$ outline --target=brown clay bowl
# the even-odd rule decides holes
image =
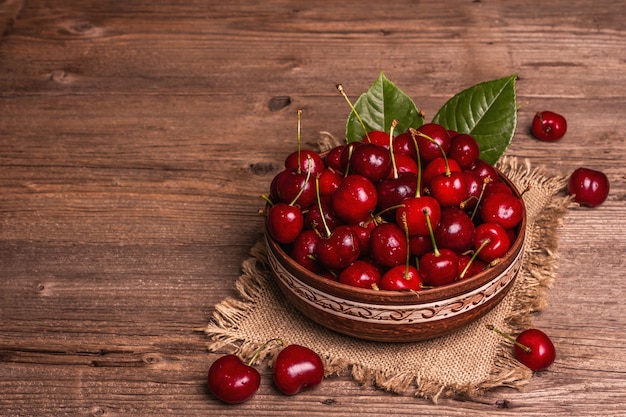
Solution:
[[[306,317],[327,328],[343,334],[366,340],[386,342],[408,342],[428,340],[451,333],[477,320],[495,307],[504,297],[511,287],[522,264],[527,219],[525,210],[516,238],[507,254],[495,265],[467,279],[445,286],[413,292],[388,291],[358,288],[330,280],[307,270],[292,260],[281,246],[266,233],[266,243],[269,262],[279,288],[289,302]],[[515,195],[521,197],[520,193],[510,181],[500,174],[503,181],[511,187]]]

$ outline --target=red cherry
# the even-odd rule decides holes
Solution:
[[[343,172],[344,168],[341,163],[341,159],[343,152],[348,145],[340,145],[331,149],[326,155],[324,159],[326,166],[336,171]]]
[[[422,290],[423,282],[419,272],[413,265],[397,265],[386,272],[381,279],[379,285],[379,290],[404,291],[418,291]]]
[[[451,141],[448,131],[441,125],[433,123],[425,123],[417,129],[418,135],[416,135],[416,139],[418,146],[420,156],[424,162],[429,162],[437,158],[442,156],[442,153],[447,154],[450,148]]]
[[[231,354],[220,357],[210,367],[208,373],[208,389],[215,397],[224,402],[230,404],[235,404],[244,402],[252,397],[257,391],[260,385],[261,377],[258,371],[252,367],[243,363],[240,358]]]
[[[289,205],[284,203],[277,203],[270,207],[268,211],[266,222],[269,233],[277,242],[284,244],[289,244],[296,240],[296,239],[302,230],[304,225],[304,217],[301,211],[298,207]]]
[[[311,389],[322,383],[324,376],[324,365],[319,355],[312,350],[303,346],[293,344],[286,347],[280,351],[275,360],[273,372],[273,378],[274,384],[278,390],[287,395],[294,395],[302,391]]]
[[[344,177],[336,171],[331,168],[326,168],[320,172],[318,176],[319,186],[320,195],[324,196],[333,194],[342,182]]]
[[[545,141],[556,141],[560,139],[565,135],[567,128],[567,124],[566,120],[562,115],[549,111],[543,111],[535,114],[535,115],[532,121],[531,130],[534,136],[538,139]]]
[[[480,213],[481,217],[484,222],[499,223],[504,229],[511,229],[518,225],[523,220],[524,207],[522,201],[514,195],[506,193],[497,193],[486,196],[480,206]]]
[[[339,282],[356,287],[373,289],[377,287],[381,278],[379,270],[373,263],[365,260],[359,259],[347,267],[340,273],[338,278]]]
[[[519,334],[516,339],[516,343],[514,349],[516,358],[523,364],[534,371],[539,371],[548,368],[554,361],[556,357],[556,350],[550,338],[543,332],[537,329],[527,329]]]
[[[417,151],[416,153],[415,143],[410,132],[405,132],[400,134],[393,139],[393,151],[395,156],[408,156],[412,158],[412,159],[416,159]]]
[[[421,257],[419,263],[419,271],[426,284],[433,286],[440,286],[449,284],[455,281],[459,275],[459,265],[457,253],[449,249],[442,248],[437,251],[430,252]]]
[[[476,173],[480,177],[483,182],[486,180],[490,182],[496,182],[501,181],[496,170],[493,166],[479,159],[470,170]]]
[[[436,243],[439,248],[445,248],[450,249],[458,253],[462,253],[471,249],[473,245],[475,234],[475,227],[473,222],[469,215],[461,209],[455,208],[446,208],[441,211],[441,215],[439,225],[434,232]]]
[[[417,175],[410,173],[402,173],[396,178],[390,178],[383,180],[376,185],[377,197],[378,202],[377,206],[380,211],[382,211],[400,204],[407,198],[412,197],[416,194],[417,180]]]
[[[467,198],[468,192],[464,174],[461,172],[452,172],[448,173],[440,174],[433,178],[430,184],[431,195],[439,202],[442,207],[459,207],[463,201]]]
[[[299,152],[295,151],[288,155],[284,163],[286,169],[292,171],[304,172],[305,174],[309,169],[313,175],[314,174],[322,171],[325,167],[323,159],[317,152],[310,150],[300,150]]]
[[[321,272],[321,268],[314,256],[315,256],[317,244],[320,238],[317,232],[313,230],[303,230],[294,242],[289,254],[292,259],[305,268],[315,273]]]
[[[483,223],[476,227],[475,236],[474,248],[478,253],[478,257],[485,262],[489,263],[504,256],[511,246],[511,242],[505,229],[497,223]]]
[[[397,175],[405,173],[411,173],[417,175],[419,169],[416,160],[411,157],[407,155],[399,154],[394,154],[395,162],[395,174],[393,169],[390,170],[387,178],[391,178]]]
[[[356,174],[362,175],[374,183],[376,183],[387,177],[391,170],[392,165],[391,156],[388,150],[381,146],[371,143],[367,143],[354,149],[350,158],[350,172]]]
[[[383,131],[375,130],[376,131],[371,131],[367,133],[367,135],[362,138],[362,143],[368,143],[373,144],[389,149],[390,134]]]
[[[459,165],[455,160],[449,158],[439,157],[433,160],[427,164],[422,173],[421,181],[423,186],[428,186],[431,182],[433,178],[440,174],[445,174],[447,170],[459,172],[461,171],[461,167]]]
[[[331,270],[342,270],[358,259],[360,255],[360,245],[359,238],[352,228],[346,225],[340,225],[327,237],[321,237],[317,244],[316,251],[316,258],[321,265]]]
[[[396,222],[401,225],[406,221],[406,225],[409,236],[414,236],[418,235],[427,236],[430,232],[426,216],[429,216],[431,227],[435,228],[439,224],[441,215],[441,208],[438,201],[434,198],[429,196],[423,196],[419,197],[414,197],[405,199],[402,204],[396,211]]]
[[[428,252],[433,251],[433,247],[432,240],[429,236],[412,236],[409,240],[409,247],[410,255],[416,257],[420,257]]]
[[[568,193],[573,196],[575,201],[584,206],[594,207],[603,203],[608,196],[610,188],[608,177],[603,172],[587,168],[577,168],[571,175],[568,182]]]
[[[448,153],[449,158],[456,161],[461,168],[466,169],[471,168],[479,158],[480,151],[478,143],[473,136],[466,134],[458,134],[455,136],[451,137],[451,142],[450,149]]]
[[[408,248],[405,233],[396,223],[384,223],[375,227],[372,231],[370,237],[370,255],[374,261],[383,266],[390,267],[398,265],[404,265],[406,261]]]
[[[347,223],[356,223],[368,219],[371,213],[377,206],[377,198],[376,188],[373,183],[363,176],[355,174],[351,174],[346,177],[332,196],[332,206],[338,217]]]
[[[301,172],[284,170],[277,175],[275,187],[279,202],[297,205],[304,210],[312,206],[316,201],[315,182],[313,176]]]

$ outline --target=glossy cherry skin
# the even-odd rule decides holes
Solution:
[[[442,156],[442,152],[447,154],[450,148],[451,141],[448,131],[441,125],[433,123],[425,123],[417,129],[418,132],[428,137],[428,138],[418,134],[416,137],[416,141],[418,145],[419,152],[423,162],[429,162],[437,158]]]
[[[496,182],[500,181],[499,176],[495,168],[491,165],[479,159],[474,165],[470,170],[474,172],[484,181],[486,180],[492,182]]]
[[[372,182],[363,176],[355,174],[349,174],[343,181],[332,196],[332,206],[338,217],[347,223],[356,223],[368,219],[370,215],[377,205],[378,199],[376,188]]]
[[[430,230],[428,226],[427,214],[433,231],[439,224],[441,215],[441,208],[438,201],[434,198],[429,196],[422,196],[405,199],[397,210],[395,215],[397,224],[404,225],[405,221],[409,236],[416,236],[420,235],[425,236],[430,234]]]
[[[478,258],[487,263],[503,257],[511,246],[511,242],[506,230],[496,223],[482,223],[476,227],[475,233],[474,250],[478,250],[485,241],[487,241],[486,245],[482,248],[478,254]]]
[[[303,230],[294,242],[289,254],[292,259],[305,268],[315,273],[321,272],[321,268],[315,257],[317,244],[320,238],[317,232],[313,230]]]
[[[277,203],[269,208],[266,220],[266,225],[271,236],[278,242],[282,244],[288,244],[294,242],[302,230],[304,225],[304,217],[300,209],[297,207],[282,203]]]
[[[326,168],[319,173],[317,177],[319,185],[319,191],[321,196],[331,195],[335,192],[343,180],[344,176],[338,172],[330,168]]]
[[[380,146],[371,143],[367,143],[354,149],[350,161],[350,172],[361,175],[367,178],[374,183],[376,183],[389,175],[392,166],[391,155],[388,150]]]
[[[438,157],[433,160],[429,163],[426,166],[423,170],[421,180],[423,186],[429,186],[433,178],[440,174],[444,174],[447,170],[459,172],[461,171],[461,167],[459,165],[455,160],[451,159],[447,159],[442,157]],[[448,164],[446,167],[446,160]]]
[[[312,350],[304,346],[293,344],[286,347],[280,351],[275,360],[273,371],[273,379],[275,387],[284,394],[289,395],[294,395],[302,391],[311,389],[322,383],[324,376],[324,365],[319,355]]]
[[[386,272],[381,279],[379,285],[379,290],[404,291],[420,291],[423,287],[423,281],[419,272],[414,266],[410,265],[409,264],[408,269],[406,265],[397,265]]]
[[[417,159],[417,152],[415,147],[415,143],[410,132],[404,132],[393,138],[393,151],[396,156],[402,155],[410,157],[415,160]]]
[[[431,195],[439,202],[442,207],[459,207],[463,201],[467,199],[468,192],[464,174],[461,172],[452,172],[449,174],[441,174],[433,178],[430,184]]]
[[[316,202],[315,180],[312,175],[307,176],[304,172],[299,173],[296,171],[285,170],[278,174],[275,185],[276,193],[278,197],[278,201],[284,203],[289,204],[293,203],[304,210],[310,207]],[[300,193],[300,189],[304,190]]]
[[[367,135],[362,138],[362,143],[369,143],[373,144],[389,149],[390,139],[390,134],[383,131],[375,130],[376,131],[371,131],[367,133]]]
[[[333,231],[329,237],[321,237],[317,243],[315,256],[319,263],[328,269],[333,270],[342,270],[358,259],[360,255],[360,243],[359,238],[352,228],[346,225],[340,225]]]
[[[243,363],[237,356],[231,354],[220,357],[210,367],[208,373],[208,389],[215,397],[224,402],[230,404],[235,404],[244,402],[249,399],[257,392],[260,385],[261,377],[259,372],[254,368]]]
[[[392,267],[398,265],[404,265],[406,262],[408,246],[404,231],[396,223],[384,223],[375,227],[372,231],[370,237],[370,255],[374,261],[381,265],[388,267]]]
[[[600,205],[607,199],[610,188],[608,177],[603,172],[587,168],[577,168],[570,176],[568,183],[568,193],[573,196],[574,201],[584,206],[593,207]]]
[[[560,140],[565,134],[567,130],[567,123],[565,117],[557,113],[549,111],[543,111],[535,114],[532,121],[531,131],[536,138],[545,141],[551,141],[549,142]]]
[[[306,173],[310,170],[312,174],[318,173],[325,169],[325,165],[322,157],[317,152],[310,150],[299,150],[301,152],[295,151],[288,155],[284,163],[286,170],[298,171]]]
[[[363,288],[367,288],[371,289],[377,287],[380,281],[381,277],[379,269],[372,263],[365,260],[359,259],[347,267],[340,273],[338,278],[339,282],[356,287]]]
[[[376,185],[377,197],[377,206],[379,211],[382,211],[400,204],[407,198],[415,196],[417,184],[417,175],[410,173],[403,173],[398,175],[398,178],[390,178],[383,180]]]
[[[342,166],[341,159],[344,151],[347,145],[340,145],[331,149],[325,156],[324,161],[327,167],[332,169],[336,171],[344,173],[345,167]]]
[[[523,218],[524,210],[524,206],[521,200],[512,194],[506,193],[495,193],[486,196],[480,206],[480,214],[483,221],[486,222],[499,223],[504,229],[511,229],[520,224]]]
[[[458,134],[451,138],[451,142],[450,149],[447,156],[451,159],[456,161],[462,169],[469,169],[475,164],[479,157],[480,153],[479,145],[473,136],[466,134]]]
[[[515,345],[514,350],[517,360],[532,370],[537,371],[543,370],[549,367],[554,361],[556,357],[556,351],[554,345],[548,336],[540,330],[536,329],[527,329],[519,334],[516,339],[517,342],[529,348],[531,352],[526,352],[522,347]]]
[[[434,252],[429,252],[420,258],[419,267],[420,274],[427,285],[436,286],[448,285],[455,281],[459,275],[459,265],[457,252],[447,249],[440,249],[438,254]]]
[[[441,216],[439,225],[434,232],[435,240],[439,248],[445,248],[450,249],[458,253],[462,253],[472,249],[475,235],[475,226],[469,215],[463,210],[456,208],[446,208],[441,211]]]

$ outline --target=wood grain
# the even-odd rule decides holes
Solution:
[[[418,1],[340,3],[271,1],[85,1],[8,1],[0,2],[0,304],[0,412],[3,416],[236,415],[383,415],[626,416],[626,320],[623,307],[626,236],[625,136],[621,133],[626,97],[626,46],[626,3],[605,0],[564,2]],[[560,232],[560,269],[546,309],[536,316],[536,325],[554,337],[559,357],[551,370],[536,374],[522,393],[501,387],[479,401],[441,400],[438,404],[358,386],[346,375],[330,377],[319,390],[284,398],[267,382],[252,401],[230,408],[214,400],[205,389],[206,369],[218,355],[207,353],[205,335],[196,331],[210,319],[215,304],[234,293],[233,284],[250,247],[261,235],[260,198],[295,141],[295,109],[303,108],[303,140],[315,141],[322,130],[341,137],[349,109],[334,88],[339,81],[354,99],[383,71],[415,100],[430,118],[451,95],[475,83],[518,73],[518,131],[508,153],[563,175],[582,165],[604,170],[612,183],[608,202],[595,209],[580,208],[569,211]],[[562,142],[548,144],[535,141],[527,131],[533,113],[548,108],[567,116],[570,130]],[[260,368],[268,382],[271,371]]]

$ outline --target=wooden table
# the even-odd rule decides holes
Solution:
[[[86,1],[3,0],[0,9],[0,416],[284,415],[392,415],[605,416],[626,415],[625,208],[626,3],[613,0],[588,2],[472,1],[325,2],[321,1]],[[210,321],[216,303],[236,293],[233,285],[251,246],[261,237],[260,195],[295,144],[296,108],[303,108],[303,140],[314,142],[322,130],[341,137],[349,109],[334,87],[340,81],[353,99],[368,88],[382,70],[426,111],[428,119],[450,96],[476,83],[517,73],[519,114],[516,136],[507,153],[566,175],[581,165],[605,171],[611,182],[610,198],[599,208],[570,210],[560,231],[560,267],[545,310],[534,319],[557,343],[559,357],[551,369],[535,376],[523,391],[498,388],[476,403],[446,398],[437,404],[356,385],[346,374],[330,378],[315,391],[284,398],[266,383],[253,400],[236,408],[218,403],[205,389],[206,370],[219,355],[207,352],[205,334],[195,331]],[[549,108],[568,117],[569,134],[559,143],[540,143],[528,134],[533,113]]]

